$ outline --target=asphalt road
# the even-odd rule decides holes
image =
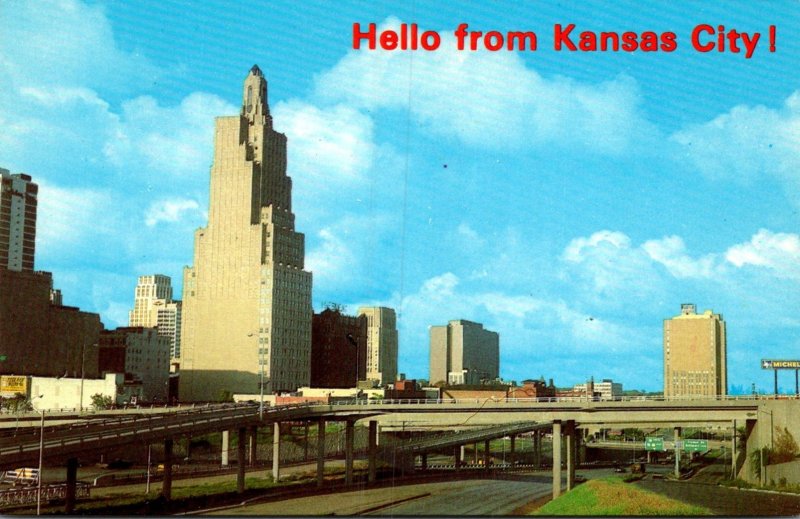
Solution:
[[[513,480],[488,480],[476,479],[406,485],[292,499],[277,502],[256,504],[222,510],[205,515],[271,515],[275,516],[360,515],[399,516],[404,515],[438,516],[449,515],[467,516],[482,515],[505,515],[524,505],[541,497],[550,495],[552,491],[552,479],[543,475],[521,477]]]
[[[742,490],[714,485],[688,482],[672,482],[661,480],[653,480],[645,479],[635,484],[647,489],[680,501],[709,508],[715,515],[734,516],[795,516],[800,515],[800,495],[781,494],[761,491]]]
[[[509,515],[516,509],[536,499],[550,495],[552,491],[552,481],[544,477],[532,476],[523,481],[489,480],[479,480],[445,483],[430,487],[430,495],[377,510],[367,515],[394,516],[414,515],[419,516],[441,516],[445,515],[466,516],[482,515],[486,516]]]

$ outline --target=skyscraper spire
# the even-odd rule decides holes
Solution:
[[[241,115],[247,117],[251,124],[258,123],[264,124],[270,127],[272,126],[267,97],[267,82],[261,70],[257,65],[253,65],[244,83],[243,99]]]

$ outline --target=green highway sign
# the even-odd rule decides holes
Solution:
[[[650,451],[665,451],[664,442],[663,438],[659,437],[645,437],[645,450]]]
[[[688,452],[693,452],[691,451],[699,452],[703,452],[708,450],[708,441],[703,439],[685,439],[683,443],[684,443],[684,450]]]
[[[0,357],[0,362],[6,361],[7,359],[7,355],[3,354],[1,354]]]

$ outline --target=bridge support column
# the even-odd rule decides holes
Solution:
[[[273,447],[272,470],[272,476],[274,482],[278,482],[280,475],[280,423],[276,421],[273,425]]]
[[[325,446],[325,417],[319,417],[318,422],[317,447],[317,486],[322,488],[324,481]]]
[[[73,513],[75,507],[76,493],[77,480],[78,458],[69,458],[67,461],[67,472],[65,504],[65,513],[69,514]]]
[[[575,445],[576,441],[575,426],[574,420],[568,420],[565,425],[566,461],[566,490],[569,491],[574,487],[575,473],[575,456],[576,452]]]
[[[680,475],[680,465],[681,449],[677,446],[680,440],[681,428],[679,427],[674,427],[674,440],[675,444],[674,455],[675,461],[674,474],[677,479]]]
[[[247,428],[241,427],[238,431],[237,462],[237,493],[244,493],[245,487],[245,470],[246,458],[247,436]]]
[[[455,471],[459,473],[461,466],[461,457],[463,454],[463,446],[455,446],[454,448],[453,446],[454,454],[454,459]]]
[[[542,431],[538,430],[534,432],[533,439],[534,463],[535,467],[537,468],[541,467],[541,455]]]
[[[354,435],[354,422],[351,420],[347,420],[346,424],[345,445],[345,485],[351,485],[353,481],[353,457]]]
[[[171,500],[172,474],[173,439],[169,438],[164,441],[164,458],[163,463],[164,467],[162,485],[162,496],[167,501]]]
[[[310,422],[306,421],[304,427],[304,461],[308,461],[309,457],[309,423]]]
[[[561,422],[554,419],[552,427],[552,454],[553,460],[552,464],[553,480],[553,500],[561,495]]]
[[[515,445],[516,435],[511,435],[510,438],[510,446],[509,461],[512,466],[515,464]]]
[[[423,453],[422,455],[421,453],[421,466],[422,470],[427,470],[427,453]]]
[[[221,449],[221,466],[229,466],[229,430],[222,430]]]
[[[484,470],[488,470],[489,466],[490,458],[490,440],[485,440],[484,443],[483,461],[484,465]]]
[[[258,427],[253,425],[250,429],[249,440],[249,457],[248,462],[250,466],[254,466],[257,462],[257,453],[258,431]]]
[[[478,442],[475,442],[473,446],[473,462],[476,466],[478,464],[479,456],[478,458],[478,453],[479,449],[478,446]]]
[[[376,478],[376,466],[377,444],[377,429],[378,423],[374,420],[369,420],[368,445],[368,483],[371,484],[375,482]]]

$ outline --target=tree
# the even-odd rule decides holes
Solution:
[[[33,407],[31,402],[24,393],[17,393],[12,397],[3,399],[2,406],[14,413],[21,412],[32,411]]]
[[[91,396],[92,407],[97,410],[103,410],[111,408],[115,402],[111,396],[97,393]]]
[[[782,430],[779,426],[775,426],[774,448],[770,460],[770,464],[792,461],[797,457],[798,451],[798,444],[785,426]]]
[[[761,477],[761,464],[765,465],[769,464],[769,460],[772,455],[772,449],[766,446],[750,453],[750,463],[751,469],[755,476],[760,479]]]

